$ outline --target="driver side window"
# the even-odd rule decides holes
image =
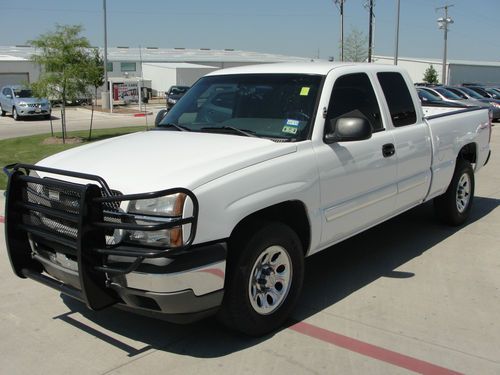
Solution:
[[[330,120],[342,117],[351,113],[355,113],[366,118],[371,125],[373,132],[384,130],[381,118],[380,110],[372,85],[368,77],[365,73],[355,73],[339,77],[336,81],[333,88],[327,113],[326,123],[330,123]]]

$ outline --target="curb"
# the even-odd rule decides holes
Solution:
[[[132,115],[135,117],[145,117],[147,115],[153,115],[153,112],[146,112],[142,113],[136,113]]]

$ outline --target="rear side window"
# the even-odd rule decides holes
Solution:
[[[379,81],[384,93],[390,112],[393,125],[397,127],[409,125],[416,123],[416,113],[414,105],[406,83],[400,73],[394,72],[382,72],[377,74]]]

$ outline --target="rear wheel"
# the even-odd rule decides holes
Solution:
[[[236,252],[230,259],[224,301],[218,316],[219,320],[230,328],[252,336],[260,336],[279,328],[286,320],[296,304],[302,287],[304,270],[304,259],[301,242],[295,232],[285,224],[275,222],[261,225],[240,238],[231,245],[229,251]]]
[[[5,112],[1,106],[1,103],[0,105],[0,110],[1,116],[5,116],[6,114],[6,110]]]
[[[14,120],[19,121],[20,119],[20,117],[15,106],[14,108],[13,106],[12,113]]]
[[[446,192],[442,195],[434,199],[434,205],[435,211],[440,220],[447,224],[455,226],[463,224],[468,218],[472,205],[474,194],[474,173],[471,164],[467,161],[460,158],[457,161],[454,174],[451,182]]]

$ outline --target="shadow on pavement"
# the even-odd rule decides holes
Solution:
[[[292,324],[306,319],[312,315],[325,309],[381,277],[402,278],[414,277],[413,273],[397,271],[395,269],[429,250],[434,246],[467,226],[484,217],[500,205],[500,200],[476,196],[471,216],[466,226],[454,228],[440,224],[434,217],[431,203],[420,206],[307,259],[305,282],[302,296],[290,322]],[[270,338],[272,334],[262,338],[250,338],[228,331],[213,318],[185,326],[172,324],[162,321],[144,317],[113,308],[99,312],[90,311],[82,304],[63,295],[63,301],[71,311],[53,319],[60,319],[126,352],[131,357],[152,349],[201,358],[211,358],[224,356],[255,345]],[[75,313],[79,313],[92,322],[102,328],[124,337],[145,343],[144,347],[136,349],[112,337],[71,317]]]

